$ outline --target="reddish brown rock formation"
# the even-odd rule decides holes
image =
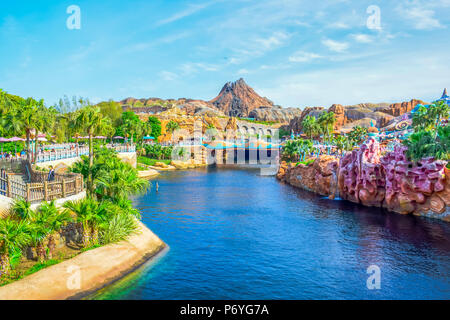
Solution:
[[[262,106],[273,106],[273,102],[260,96],[249,86],[245,82],[242,78],[235,82],[227,82],[224,86],[217,97],[210,101],[215,107],[230,116],[239,117],[248,117],[251,111]]]
[[[345,110],[343,106],[339,104],[333,104],[328,110],[328,112],[333,112],[335,115],[336,120],[335,125],[335,130],[337,130],[339,129],[346,124],[346,121]]]
[[[288,165],[284,162],[283,162],[277,175],[277,178],[299,188],[317,193],[321,195],[334,197],[336,192],[336,172],[338,167],[339,161],[338,159],[332,156],[322,155],[311,164],[307,166],[303,164],[297,164],[299,165],[292,164]]]
[[[428,104],[425,102],[420,100],[412,99],[411,101],[407,102],[395,103],[386,108],[380,108],[376,111],[378,111],[391,115],[395,117],[402,115],[412,110],[419,104]]]

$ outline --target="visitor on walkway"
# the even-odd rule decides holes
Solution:
[[[51,167],[50,165],[50,170],[48,176],[48,181],[50,182],[55,180],[55,172],[52,165]]]

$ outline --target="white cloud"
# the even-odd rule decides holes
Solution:
[[[315,59],[317,59],[323,57],[319,55],[314,53],[301,51],[298,51],[293,54],[293,55],[289,57],[289,61],[292,62],[308,62]]]
[[[443,88],[448,85],[448,75],[450,70],[445,53],[436,54],[431,57],[426,49],[421,52],[416,52],[406,56],[400,53],[389,56],[388,60],[369,59],[358,65],[336,64],[326,69],[283,75],[271,79],[258,93],[269,98],[285,107],[292,106],[296,107],[315,106],[321,106],[328,107],[335,103],[350,105],[365,102],[395,102],[408,101],[413,98],[429,101],[439,98]]]
[[[250,70],[244,69],[240,69],[238,72],[239,75],[243,75],[251,73],[248,71]]]
[[[334,40],[328,39],[324,39],[323,41],[322,39],[322,44],[329,48],[329,50],[337,52],[343,52],[347,50],[349,46],[348,43],[344,42],[339,42]]]
[[[328,28],[339,29],[348,29],[349,27],[346,23],[342,22],[336,22],[331,24],[330,25],[329,23]]]
[[[434,17],[435,12],[431,9],[427,9],[424,7],[414,7],[407,9],[400,9],[401,15],[407,18],[411,23],[415,29],[422,30],[429,30],[439,28],[443,28],[443,27],[437,18]]]
[[[199,62],[195,63],[190,62],[182,65],[181,64],[181,69],[184,75],[192,74],[196,73],[200,71],[207,71],[211,72],[219,70],[219,66],[211,64],[203,63]]]
[[[259,38],[255,39],[255,42],[260,45],[266,50],[271,50],[280,46],[284,44],[290,37],[290,35],[284,32],[274,32],[270,37],[266,38]]]
[[[173,15],[169,17],[158,22],[157,21],[157,25],[163,25],[171,23],[184,18],[192,15],[208,7],[215,2],[207,2],[209,3],[197,4],[193,4],[189,5],[186,9],[176,13]]]
[[[353,34],[351,35],[354,40],[361,43],[369,43],[373,42],[373,38],[370,36],[366,34]]]
[[[172,72],[166,71],[161,71],[159,74],[162,79],[166,81],[172,81],[177,79],[178,77],[178,75]]]

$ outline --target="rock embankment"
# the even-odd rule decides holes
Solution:
[[[411,214],[437,218],[450,222],[450,171],[446,167],[447,162],[429,158],[414,162],[408,161],[405,154],[406,150],[403,146],[398,146],[393,150],[381,156],[381,148],[377,142],[371,140],[359,149],[348,153],[340,160],[331,156],[321,156],[308,166],[282,163],[276,178],[294,186],[333,198],[338,196],[342,199],[368,206],[381,207],[393,212],[404,214]]]

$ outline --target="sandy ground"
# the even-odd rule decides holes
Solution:
[[[42,270],[25,278],[0,288],[0,300],[57,300],[73,298],[77,299],[94,292],[131,272],[166,247],[165,243],[141,223],[139,233],[131,236],[129,240],[95,249],[83,253],[73,258]]]
[[[149,179],[159,175],[160,173],[156,170],[152,169],[148,169],[148,170],[139,171],[138,173],[139,177],[145,179]]]

